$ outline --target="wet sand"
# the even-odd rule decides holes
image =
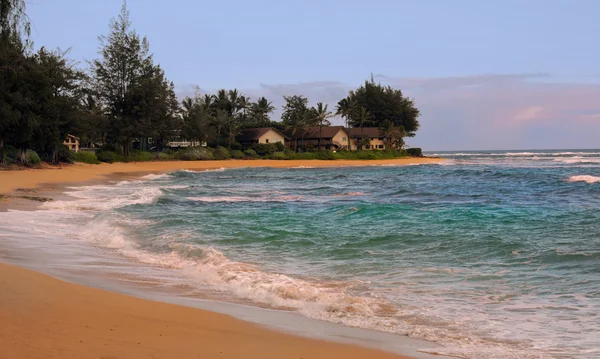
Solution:
[[[0,263],[0,359],[60,358],[97,359],[179,358],[225,358],[268,359],[293,358],[297,359],[362,358],[383,359],[404,357],[375,350],[293,336],[276,332],[221,314],[180,306],[144,300],[64,282],[46,275]]]

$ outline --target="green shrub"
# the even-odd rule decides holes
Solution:
[[[229,151],[227,148],[220,146],[216,148],[214,152],[214,158],[217,160],[227,160],[231,158],[231,156]]]
[[[376,159],[377,155],[371,151],[358,151],[357,154],[357,159],[364,160],[371,160]]]
[[[284,151],[283,151],[287,158],[287,159],[292,160],[296,159],[296,153],[292,150],[288,148],[285,148]]]
[[[73,155],[74,162],[78,162],[92,164],[99,164],[100,162],[98,158],[94,152],[82,151],[75,153]]]
[[[174,152],[170,150],[165,150],[167,151],[161,152],[158,155],[158,159],[161,160],[173,160],[177,158],[177,154]]]
[[[284,152],[280,151],[281,152],[276,152],[271,155],[271,159],[276,160],[287,160],[288,158]]]
[[[245,157],[245,155],[242,151],[238,150],[232,150],[231,153],[231,157],[235,159],[241,159]]]
[[[276,152],[278,152],[276,144],[275,144],[269,143],[271,144],[255,144],[253,147],[257,154],[261,156],[269,156]]]
[[[41,163],[41,160],[39,156],[35,151],[31,150],[27,150],[25,154],[25,160],[27,165],[37,165]]]
[[[119,162],[126,162],[126,159],[124,155],[115,152],[109,151],[97,151],[96,155],[99,161],[108,163]]]
[[[237,150],[240,151],[242,150],[242,146],[241,144],[237,142],[233,142],[230,147],[232,151],[233,150]]]
[[[188,148],[179,152],[178,155],[179,159],[188,161],[203,160],[210,160],[214,159],[213,153],[210,149],[201,147],[194,147],[192,148]]]
[[[409,155],[413,157],[423,157],[422,150],[421,148],[408,148],[406,151],[408,154]]]
[[[137,150],[133,150],[130,154],[129,160],[133,162],[139,162],[152,161],[155,159],[154,155],[150,152],[143,151]]]
[[[255,150],[251,149],[246,149],[244,152],[245,156],[255,158],[253,157],[257,157],[257,154]]]
[[[8,145],[3,148],[2,152],[0,152],[0,162],[7,163],[13,163],[17,161],[19,157],[19,151],[15,148],[11,146]]]
[[[301,160],[313,160],[318,158],[318,153],[316,152],[301,152],[299,153],[295,153],[294,158],[294,159]]]
[[[325,151],[320,151],[316,152],[316,158],[320,160],[332,160],[336,159],[336,158],[334,154],[331,150],[323,150]]]
[[[66,145],[62,144],[61,144],[58,149],[58,160],[59,162],[72,163],[74,162],[74,158],[75,152],[71,151]]]
[[[283,143],[281,142],[277,142],[275,143],[275,147],[278,153],[279,152],[280,152],[284,151],[285,147]]]

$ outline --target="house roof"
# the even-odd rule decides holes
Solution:
[[[292,138],[316,139],[321,138],[332,138],[341,130],[347,130],[342,126],[325,126],[321,128],[317,127],[310,127],[303,130],[297,131],[297,133],[292,136],[292,131],[286,131],[286,135]]]
[[[373,138],[384,137],[380,128],[376,127],[363,127],[362,130],[362,136],[365,137],[369,137]],[[347,129],[350,135],[350,137],[361,137],[361,128],[351,128]]]
[[[271,127],[266,127],[262,128],[253,128],[243,129],[241,132],[236,138],[238,141],[243,142],[257,140],[262,136],[272,130],[279,134],[286,139],[288,139],[288,137],[276,129]]]
[[[67,137],[75,138],[75,139],[79,140],[80,138],[70,134],[67,134]]]

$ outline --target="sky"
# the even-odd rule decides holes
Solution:
[[[304,94],[313,104],[322,100],[331,110],[339,100],[373,74],[376,80],[402,90],[404,94],[414,99],[421,112],[421,130],[407,144],[429,150],[600,148],[600,1],[594,0],[320,0],[230,0],[226,2],[187,0],[128,0],[133,26],[139,34],[148,37],[155,61],[161,64],[170,80],[174,81],[179,97],[193,94],[196,86],[208,93],[223,88],[236,88],[253,98],[265,96],[280,110],[284,95]],[[98,56],[98,35],[107,34],[110,19],[119,13],[122,0],[27,0],[35,47],[70,49],[69,56],[83,65]],[[280,114],[278,109],[272,116],[277,120]]]

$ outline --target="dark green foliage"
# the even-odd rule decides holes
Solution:
[[[100,151],[96,152],[96,154],[97,157],[100,162],[111,163],[115,162],[114,161],[115,153],[110,151]]]
[[[242,129],[252,127],[273,127],[281,131],[288,130],[291,134],[290,149],[285,149],[282,143],[257,145],[251,150],[247,150],[245,156],[270,158],[276,153],[283,153],[287,159],[394,158],[405,154],[374,151],[371,155],[359,150],[357,154],[324,152],[320,143],[310,148],[300,148],[305,142],[302,137],[307,127],[325,127],[331,114],[323,102],[311,107],[303,95],[286,96],[281,122],[270,120],[274,108],[268,99],[261,97],[254,101],[236,89],[223,89],[214,94],[200,94],[200,90],[178,104],[173,85],[160,66],[154,63],[148,40],[136,33],[131,24],[125,2],[118,17],[111,21],[108,34],[100,37],[99,58],[90,62],[90,68],[85,71],[76,67],[65,52],[42,49],[33,53],[29,38],[29,26],[24,0],[0,0],[0,162],[29,164],[37,160],[28,155],[28,150],[37,152],[43,160],[54,163],[75,161],[90,162],[148,161],[157,158],[161,160],[179,158],[193,160],[240,158],[242,146],[237,142]],[[419,127],[419,112],[412,99],[406,98],[400,90],[378,84],[372,78],[338,102],[337,113],[345,119],[348,126],[361,127],[372,126],[380,128],[387,148],[402,148],[406,136],[413,136]],[[70,153],[62,144],[68,133],[81,138],[81,147],[97,148],[102,146],[95,159],[90,155]],[[178,153],[162,152],[169,141],[178,142],[192,141],[192,146],[200,146],[206,142],[214,150],[198,147],[185,149]],[[140,149],[157,151],[155,156],[148,152],[132,151],[133,142],[140,143]],[[415,149],[411,149],[411,156],[423,156]],[[149,137],[154,140],[147,146]]]
[[[244,152],[244,154],[245,156],[253,158],[258,156],[256,151],[253,149],[246,149]]]
[[[220,146],[216,148],[214,152],[214,159],[219,160],[227,160],[231,158],[231,155],[227,148]]]
[[[284,152],[274,152],[270,157],[271,159],[276,160],[287,160],[288,158]]]
[[[67,146],[63,145],[62,145],[58,147],[58,160],[59,162],[72,163],[74,162],[74,158],[75,152],[69,150]]]
[[[322,150],[324,151],[320,151],[316,152],[316,158],[320,160],[332,160],[336,159],[335,155],[332,151],[328,150]]]
[[[39,156],[35,151],[31,150],[27,150],[25,154],[25,159],[26,157],[25,164],[27,165],[31,165],[29,166],[36,165],[37,165],[41,163],[41,160]]]
[[[243,147],[239,142],[232,142],[230,148],[232,150],[237,150],[241,151]]]
[[[130,154],[129,161],[136,162],[138,162],[153,161],[155,158],[153,154],[149,152],[136,150],[133,150]]]
[[[99,164],[100,162],[95,152],[81,151],[76,153],[73,156],[73,160],[76,162],[80,162],[90,164]]]
[[[245,156],[244,152],[243,152],[239,150],[232,150],[231,153],[231,158],[238,159],[243,159]]]
[[[180,151],[178,155],[179,159],[188,161],[203,160],[213,160],[214,156],[213,152],[209,148],[196,147],[188,148],[184,150]]]
[[[277,148],[276,144],[271,143],[269,144],[254,144],[253,148],[259,156],[269,156],[276,152],[277,152],[278,148]]]
[[[154,137],[158,149],[162,148],[178,123],[178,103],[174,91],[174,85],[166,79],[164,72],[158,65],[154,65],[152,56],[149,51],[149,44],[146,38],[141,38],[132,28],[125,2],[118,18],[111,21],[109,35],[100,37],[100,58],[92,61],[93,86],[106,106],[105,110],[106,122],[106,137],[109,143],[118,144],[123,150],[125,157],[129,156],[132,142],[139,137]]]
[[[373,152],[375,151],[358,151],[357,155],[357,159],[364,160],[371,160],[376,159],[377,155]]]
[[[177,159],[177,152],[175,152],[171,150],[165,150],[167,151],[160,152],[158,155],[158,159],[161,160],[173,160]]]
[[[350,127],[364,127],[369,126],[383,128],[390,127],[389,122],[399,129],[402,136],[413,137],[420,126],[418,119],[420,112],[415,105],[413,100],[404,96],[401,90],[394,89],[389,86],[384,86],[375,82],[372,77],[370,81],[366,81],[362,86],[355,90],[350,92],[348,96],[338,102],[337,113],[346,119],[347,123]],[[394,132],[397,136],[399,132]]]
[[[409,148],[405,150],[408,154],[409,155],[413,157],[423,157],[422,149],[420,148]]]

